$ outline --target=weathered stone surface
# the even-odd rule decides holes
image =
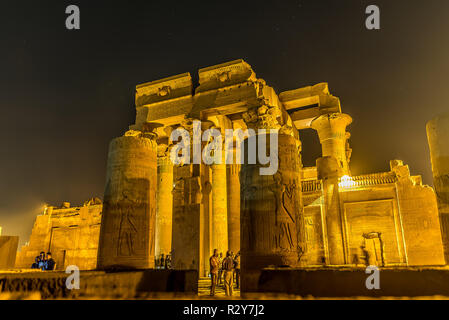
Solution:
[[[119,267],[124,268],[154,268],[155,228],[156,202],[157,174],[157,157],[156,142],[139,132],[129,132],[125,136],[117,138],[111,141],[108,158],[106,184],[98,256],[98,268],[103,269]]]
[[[203,68],[199,70],[199,81],[200,85],[196,91],[201,92],[222,88],[241,83],[247,81],[256,80],[255,74],[251,68],[251,66],[241,59],[236,60],[209,67]]]
[[[313,86],[309,86],[283,92],[279,93],[279,98],[290,116],[295,126],[298,130],[306,128],[310,128],[312,121],[322,115],[337,113],[341,113],[340,99],[330,94],[327,83],[320,83]]]
[[[312,121],[311,127],[317,131],[322,148],[322,157],[334,157],[336,158],[341,169],[341,176],[346,175],[350,175],[348,155],[347,152],[347,142],[348,136],[346,132],[346,127],[352,122],[352,118],[348,115],[341,113],[334,113],[320,116]]]
[[[18,246],[19,237],[17,236],[0,236],[0,269],[14,268],[16,258],[16,254]]]
[[[228,249],[228,214],[227,189],[226,164],[222,163],[223,164],[215,164],[211,166],[211,184],[212,206],[212,236],[211,245],[213,249],[217,249],[225,256]]]
[[[173,187],[173,165],[168,155],[164,155],[158,158],[158,169],[157,192],[156,221],[156,230],[155,255],[158,259],[162,253],[165,255],[170,254],[172,247],[172,223],[173,197],[172,193]]]
[[[326,226],[327,250],[328,251],[326,263],[332,265],[341,265],[345,264],[343,244],[343,231],[341,221],[340,198],[338,178],[343,169],[335,156],[325,156],[317,160],[317,164],[318,178],[322,179],[324,204],[324,225]]]
[[[228,207],[228,228],[229,248],[232,252],[237,253],[240,249],[240,165],[238,164],[227,165],[227,185]]]
[[[193,86],[191,77],[189,73],[182,73],[184,74],[177,75],[162,79],[142,84],[136,86],[136,107],[140,107],[146,105],[159,102],[165,100],[177,98],[189,95],[191,95]]]
[[[198,70],[199,85],[195,88],[188,73],[136,86],[136,120],[125,137],[113,140],[108,165],[108,180],[106,189],[99,264],[108,267],[152,267],[154,246],[158,256],[173,251],[172,265],[178,269],[196,269],[203,277],[209,273],[209,259],[213,249],[238,251],[242,242],[242,278],[243,292],[256,287],[262,268],[271,265],[307,266],[338,265],[355,266],[371,263],[388,267],[404,267],[412,265],[438,265],[442,263],[441,238],[435,196],[431,187],[423,186],[421,176],[411,176],[407,166],[400,161],[393,161],[390,172],[351,176],[349,164],[351,155],[346,128],[352,121],[351,116],[341,113],[340,99],[330,94],[327,83],[284,92],[279,95],[241,59]],[[236,164],[183,164],[171,169],[167,157],[170,133],[178,126],[187,129],[192,136],[192,121],[201,119],[203,131],[212,127],[225,129],[279,129],[279,171],[271,176],[261,176],[258,171],[260,166],[244,164],[240,180]],[[71,263],[90,270],[97,254],[99,213],[93,209],[73,209],[66,205],[38,217],[29,245],[17,259],[26,268],[40,251],[55,251],[58,269]],[[444,198],[444,178],[446,174],[446,144],[438,139],[446,135],[447,124],[440,119],[428,128],[437,190],[440,199]],[[311,128],[317,131],[322,148],[322,156],[314,168],[302,168],[300,129]],[[449,214],[440,200],[440,213],[443,230],[449,230]],[[157,180],[155,145],[148,137],[156,136],[165,158],[159,153]]]
[[[21,248],[17,255],[15,268],[29,268],[41,251],[50,251],[55,262],[57,270],[62,270],[69,265],[76,265],[82,270],[88,270],[95,269],[97,264],[97,258],[98,244],[100,229],[102,205],[101,199],[93,198],[84,203],[83,206],[66,208],[48,207],[45,209],[42,215],[37,216],[33,227],[29,242]]]
[[[75,298],[80,299],[121,299],[158,297],[157,293],[177,293],[182,294],[186,298],[196,295],[198,291],[198,275],[196,271],[155,270],[116,272],[88,271],[80,272],[79,290],[69,290],[66,286],[66,280],[69,275],[64,272],[33,272],[0,274],[0,293],[19,293],[24,295],[39,292],[42,299],[71,299]]]
[[[249,164],[246,160],[241,169],[241,245],[242,291],[248,291],[251,280],[245,277],[268,266],[296,266],[299,261],[299,254],[298,245],[301,229],[302,210],[300,206],[300,170],[297,146],[293,137],[289,135],[279,134],[279,170],[273,175],[260,175],[260,164]],[[267,150],[269,150],[269,138],[267,137]],[[245,151],[247,148],[248,140],[245,140]]]
[[[392,171],[396,173],[397,181],[398,200],[401,212],[402,222],[405,242],[407,250],[407,263],[412,266],[423,265],[441,265],[445,264],[444,253],[442,239],[438,209],[435,193],[431,187],[416,183],[410,176],[409,166],[392,164]]]
[[[202,209],[202,194],[200,174],[201,165],[193,165],[175,166],[174,170],[173,207],[173,228],[172,245],[173,251],[172,264],[175,269],[191,269],[200,270],[200,253],[201,255],[200,238],[201,234],[200,229],[201,213]]]
[[[437,117],[427,123],[427,133],[430,151],[433,175],[434,185],[437,197],[440,215],[440,219],[442,226],[443,240],[445,251],[446,262],[449,262],[449,114],[445,114]]]
[[[324,180],[315,180],[313,174],[309,174],[302,183],[303,194],[305,205],[307,245],[313,247],[313,239],[323,239],[323,246],[319,249],[314,247],[315,251],[322,252],[323,264],[338,265],[346,264],[354,266],[367,263],[362,245],[371,257],[369,264],[390,266],[439,265],[443,264],[441,235],[437,212],[435,195],[431,187],[422,185],[420,177],[411,177],[408,167],[398,160],[391,161],[391,171],[389,172],[351,177],[345,177],[335,180],[339,170],[335,160],[329,162],[330,158],[318,159],[317,177]],[[323,215],[323,221],[311,221],[309,212],[318,212],[313,216]],[[322,231],[310,225],[323,223]],[[334,260],[337,254],[338,260]]]

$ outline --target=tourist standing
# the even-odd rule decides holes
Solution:
[[[230,251],[227,251],[226,256],[226,257],[223,261],[222,265],[223,265],[224,276],[224,280],[225,292],[226,296],[232,296],[233,292],[233,287],[232,289],[233,283],[234,262]]]
[[[236,255],[234,259],[234,263],[235,275],[236,288],[239,289],[240,281],[240,250]]]
[[[215,295],[215,290],[217,283],[219,267],[220,263],[219,262],[218,250],[214,248],[214,252],[213,254],[210,258],[210,270],[211,282],[211,286],[210,295],[213,296]]]
[[[159,267],[160,269],[164,269],[165,267],[165,261],[164,254],[161,254],[160,262],[159,263]]]

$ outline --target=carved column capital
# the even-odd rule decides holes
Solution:
[[[262,105],[260,107],[249,110],[242,115],[244,121],[248,128],[255,129],[281,129],[284,124],[282,118],[282,112],[278,107],[266,105]]]

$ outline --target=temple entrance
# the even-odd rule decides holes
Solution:
[[[367,265],[381,266],[385,266],[385,262],[383,242],[382,243],[381,233],[375,232],[371,232],[373,233],[363,234],[363,242],[362,249],[364,258]]]

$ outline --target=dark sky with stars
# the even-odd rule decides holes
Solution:
[[[195,76],[199,68],[241,58],[252,66],[257,75],[279,92],[327,81],[332,94],[341,98],[343,111],[353,116],[354,122],[350,127],[353,155],[351,165],[353,174],[388,171],[389,160],[398,158],[410,165],[412,174],[423,174],[425,184],[433,184],[425,128],[425,123],[437,114],[449,110],[449,0],[409,1],[374,0],[366,1],[349,0],[251,1],[66,1],[41,1],[3,1],[0,6],[0,165],[0,223],[4,234],[21,235],[21,243],[27,240],[35,215],[41,211],[44,203],[59,205],[64,200],[76,205],[91,197],[103,195],[108,144],[111,139],[124,133],[135,117],[134,92],[136,84],[186,72]],[[306,131],[303,135],[303,159],[306,165],[312,165],[320,150],[316,136]],[[379,5],[381,12],[381,30],[371,32],[365,28],[365,8],[371,4]],[[81,13],[81,30],[70,31],[65,28],[65,7],[71,4],[79,5]]]

